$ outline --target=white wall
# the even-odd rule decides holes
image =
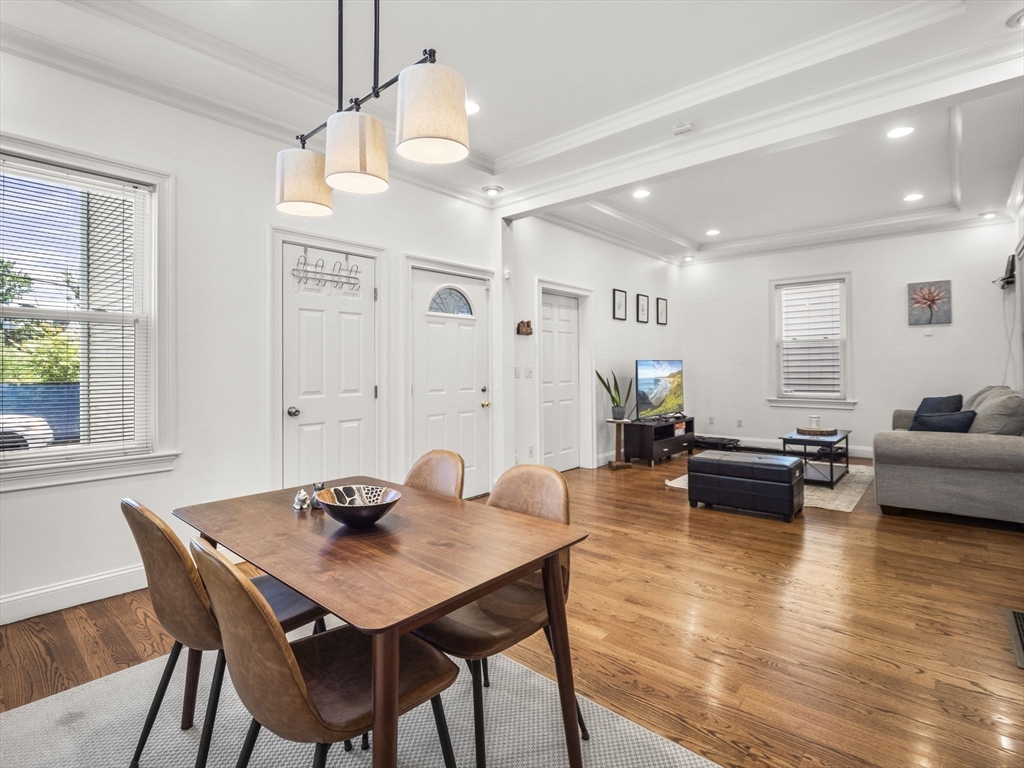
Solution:
[[[0,498],[0,607],[5,621],[143,586],[138,554],[118,507],[119,497],[133,496],[168,518],[173,507],[281,486],[271,466],[271,376],[270,229],[274,226],[385,249],[377,282],[383,289],[380,310],[389,336],[380,340],[389,399],[381,410],[399,416],[389,420],[388,431],[394,435],[405,421],[390,405],[404,406],[408,389],[404,331],[399,310],[406,303],[397,293],[405,253],[499,270],[501,229],[494,213],[393,179],[390,191],[375,197],[335,195],[335,213],[326,219],[308,220],[278,214],[273,206],[276,142],[6,54],[0,60],[2,131],[45,143],[174,174],[176,183],[177,297],[176,307],[178,448],[182,451],[173,472],[2,494]],[[494,364],[494,475],[502,469],[500,354]],[[383,476],[400,479],[406,467],[398,439]],[[501,317],[501,291],[492,298],[496,318]],[[179,533],[189,536],[189,529],[172,521]]]
[[[890,428],[893,409],[915,408],[923,397],[961,393],[966,397],[986,385],[1003,383],[1020,388],[1019,345],[1010,346],[1005,329],[1014,327],[1013,291],[1002,291],[991,281],[1001,275],[1016,242],[1013,223],[840,245],[831,247],[688,266],[684,270],[683,330],[687,412],[696,416],[696,432],[742,438],[746,443],[779,446],[778,438],[820,412],[823,424],[853,430],[849,444],[861,455],[869,455],[874,432]],[[852,272],[852,398],[859,401],[853,411],[771,407],[766,400],[772,393],[769,281],[777,279],[799,278],[839,272]],[[953,323],[927,328],[907,325],[907,283],[952,279]],[[1014,361],[1006,368],[1008,352],[1013,349]],[[715,426],[709,426],[708,417],[715,416]]]
[[[594,368],[607,375],[614,370],[623,388],[633,376],[636,358],[676,359],[682,356],[684,323],[681,304],[682,268],[531,217],[509,224],[505,236],[505,268],[513,271],[507,289],[514,303],[506,307],[507,342],[513,347],[510,357],[519,367],[534,366],[535,378],[510,380],[515,389],[514,442],[520,464],[540,462],[539,383],[540,379],[538,279],[591,290],[590,310]],[[604,419],[610,417],[610,400],[591,370],[580,370],[581,387],[592,389],[594,407],[592,417],[596,438],[596,461],[601,464],[612,457],[614,450],[614,430]],[[627,290],[627,321],[612,320],[612,288]],[[650,321],[646,324],[636,323],[636,293],[649,295]],[[669,324],[662,327],[655,322],[656,296],[669,299]],[[533,336],[515,336],[515,323],[530,319],[536,332]],[[594,457],[581,455],[582,466],[593,466]],[[636,397],[631,396],[627,411],[633,407]],[[528,457],[531,444],[534,448],[534,458]],[[690,400],[688,392],[686,398],[688,411]]]

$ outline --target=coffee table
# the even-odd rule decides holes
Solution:
[[[836,483],[849,472],[849,450],[848,437],[851,430],[838,430],[837,434],[824,436],[800,434],[796,431],[791,432],[781,438],[783,445],[783,453],[796,455],[803,460],[805,482],[826,484],[833,490]],[[827,473],[823,462],[815,463],[812,456],[808,456],[808,447],[824,449],[828,459]],[[837,465],[835,461],[841,442],[843,446],[844,463]],[[802,447],[802,452],[798,450],[789,451],[789,447]]]

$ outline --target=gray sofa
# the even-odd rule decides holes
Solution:
[[[893,416],[893,431],[877,433],[874,440],[875,486],[877,503],[887,512],[892,508],[905,508],[1003,520],[1024,523],[1024,410],[1024,398],[1005,387],[989,387],[964,401],[964,410],[978,411],[969,433],[908,431],[915,414],[914,410],[897,410]]]

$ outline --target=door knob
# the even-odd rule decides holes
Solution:
[[[300,410],[294,406],[290,406],[286,411],[288,416],[292,417],[296,417],[300,415]]]
[[[490,401],[488,400],[483,400],[481,403],[481,407],[486,408],[490,406]]]

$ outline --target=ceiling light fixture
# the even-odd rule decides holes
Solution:
[[[1006,25],[1007,27],[1016,28],[1024,27],[1024,10],[1017,12],[1007,20]]]
[[[914,202],[923,199],[923,194],[917,193],[913,193],[905,196],[903,199],[906,202]]]
[[[902,127],[898,127],[891,130],[887,133],[887,138],[902,138],[914,132],[914,127],[904,126]]]
[[[692,256],[686,256],[683,261],[690,262],[694,259],[693,258]]]
[[[499,193],[503,191],[503,187],[499,186],[494,185],[490,186],[486,186],[482,188],[486,195],[490,197],[496,197]]]
[[[985,219],[992,219],[996,217],[998,215],[994,212],[989,212],[981,215]]]
[[[467,100],[465,104],[466,108],[467,115],[474,115],[480,112],[480,105],[472,101]]]
[[[435,49],[424,49],[422,58],[381,85],[379,77],[380,39],[380,0],[374,0],[374,39],[373,84],[369,93],[361,98],[350,98],[346,107],[343,98],[343,0],[338,0],[338,32],[337,111],[318,127],[295,137],[301,147],[279,151],[277,162],[276,205],[281,212],[303,216],[322,216],[331,213],[331,188],[362,194],[383,193],[389,184],[386,131],[383,123],[375,117],[360,113],[361,106],[395,84],[399,85],[395,149],[398,154],[414,161],[433,164],[457,162],[469,155],[468,114],[475,105],[467,101],[465,81],[459,73],[436,63]],[[326,128],[326,156],[305,148],[307,141]]]
[[[643,189],[639,189],[633,192],[633,197],[639,199],[646,198],[651,194],[649,190]]]
[[[716,236],[720,234],[721,234],[719,230],[715,229],[711,229],[706,232],[706,235],[711,236]]]

